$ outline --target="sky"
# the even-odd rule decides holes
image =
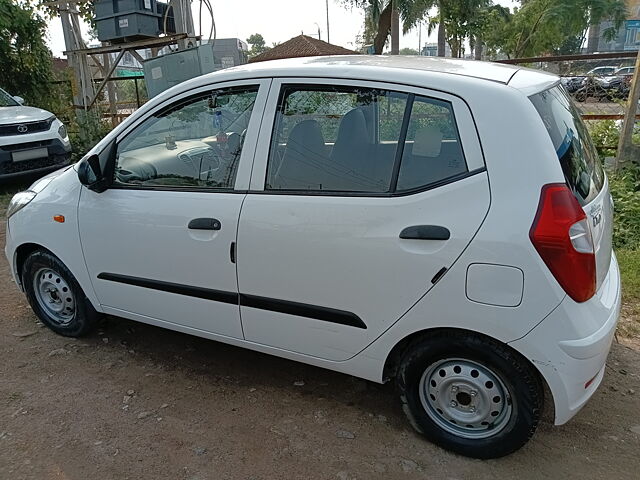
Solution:
[[[246,40],[252,33],[261,33],[268,45],[277,42],[283,42],[303,32],[307,35],[317,37],[319,26],[321,39],[327,41],[326,12],[326,0],[211,0],[218,38],[227,38],[234,37]],[[329,0],[329,18],[330,42],[354,50],[356,36],[362,33],[364,16],[363,10],[356,8],[345,8],[343,0]],[[62,57],[65,48],[60,19],[56,17],[49,22],[47,42],[55,57]],[[417,50],[419,45],[419,33],[417,27],[401,37],[400,48],[412,48]],[[197,35],[199,20],[198,13],[200,0],[193,0],[192,5],[193,16]],[[208,14],[203,14],[203,36],[208,37],[211,25]],[[428,39],[426,26],[422,27],[422,43],[436,41],[435,33]],[[499,0],[494,2],[511,7],[517,2],[509,0]],[[88,27],[83,25],[83,37],[87,40]]]

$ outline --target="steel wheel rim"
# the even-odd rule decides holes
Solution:
[[[487,367],[467,359],[452,358],[434,362],[422,375],[419,386],[419,394],[422,405],[428,415],[440,428],[459,437],[471,439],[483,439],[497,434],[508,424],[512,414],[512,396],[499,375]]]
[[[67,325],[74,319],[76,311],[76,306],[75,297],[71,288],[65,279],[58,273],[54,270],[49,268],[40,268],[33,277],[33,287],[36,300],[43,311],[57,324],[63,326]]]

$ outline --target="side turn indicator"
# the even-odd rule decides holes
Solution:
[[[54,217],[53,215],[53,220],[60,223],[64,223],[65,221],[65,217],[62,215],[55,215]]]

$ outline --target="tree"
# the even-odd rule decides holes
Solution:
[[[405,47],[399,50],[399,55],[419,55],[419,51],[415,49]]]
[[[445,37],[451,48],[453,57],[458,58],[463,56],[464,52],[465,40],[470,39],[471,43],[474,43],[473,36],[480,31],[482,22],[482,11],[492,5],[491,0],[440,0],[439,5],[439,20],[440,26],[444,26]]]
[[[397,9],[404,33],[408,32],[412,28],[416,26],[419,21],[423,19],[428,11],[438,1],[432,0],[342,0],[348,6],[360,7],[365,9],[365,31],[363,35],[363,41],[372,43],[374,48],[374,53],[381,54],[388,39],[391,32],[392,18],[392,10]]]
[[[529,0],[522,3],[521,7],[514,10],[511,20],[503,24],[504,29],[500,34],[503,45],[499,49],[505,54],[510,57],[520,58],[561,51],[568,45],[582,45],[589,26],[600,22],[606,18],[611,19],[613,26],[603,31],[603,37],[607,39],[613,38],[626,17],[626,8],[624,0]]]
[[[272,48],[267,46],[263,36],[259,33],[255,33],[247,38],[247,42],[251,47],[248,53],[249,58],[256,56],[267,51]]]
[[[0,85],[12,94],[23,96],[28,103],[41,104],[45,101],[50,90],[50,83],[52,76],[52,55],[45,43],[46,33],[46,21],[36,10],[28,0],[0,0],[0,57]]]

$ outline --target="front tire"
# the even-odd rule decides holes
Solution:
[[[75,278],[68,269],[59,259],[49,252],[44,250],[37,250],[29,255],[24,261],[21,278],[27,298],[33,310],[42,323],[58,334],[70,337],[79,337],[88,333],[95,325],[99,319],[99,315],[88,300]]]
[[[403,356],[397,374],[397,384],[403,409],[416,430],[433,442],[444,448],[469,457],[485,459],[504,456],[522,447],[535,432],[543,407],[543,390],[539,377],[528,361],[505,345],[482,336],[472,334],[444,331],[432,335],[410,346]]]

